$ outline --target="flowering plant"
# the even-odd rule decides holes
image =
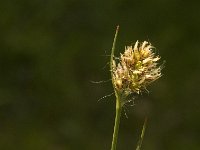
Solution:
[[[161,72],[162,68],[159,64],[158,61],[160,60],[160,56],[156,55],[154,51],[155,48],[150,43],[146,41],[142,42],[141,43],[137,41],[134,46],[129,46],[125,47],[125,51],[121,55],[119,58],[115,59],[114,54],[116,42],[116,39],[118,34],[119,26],[118,26],[116,31],[112,49],[111,54],[110,65],[112,81],[113,87],[115,92],[116,100],[116,111],[115,124],[114,128],[112,145],[111,150],[116,150],[117,140],[120,121],[121,111],[123,106],[127,101],[127,96],[132,95],[130,94],[135,93],[140,94],[142,91],[147,90],[147,86],[154,81],[161,77]],[[147,119],[145,119],[145,120],[142,131],[141,137],[138,143],[137,150],[139,150],[141,145],[144,134],[144,133],[146,126]]]

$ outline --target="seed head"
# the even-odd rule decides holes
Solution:
[[[125,47],[125,49],[124,53],[120,56],[118,64],[117,64],[115,60],[113,60],[112,67],[112,76],[114,87],[117,91],[121,92],[127,95],[134,93],[140,93],[144,90],[146,89],[147,85],[161,77],[161,71],[162,67],[158,65],[158,61],[160,60],[160,56],[156,55],[153,49],[155,49],[149,42],[145,41],[141,43],[137,41],[134,46],[129,46]]]

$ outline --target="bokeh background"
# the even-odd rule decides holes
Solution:
[[[158,52],[166,62],[162,77],[148,88],[150,93],[141,95],[136,98],[134,107],[127,107],[126,111],[128,119],[123,112],[119,135],[118,150],[134,150],[141,130],[145,115],[148,114],[149,119],[143,145],[143,150],[200,150],[200,144],[200,50],[200,14],[200,1],[166,0],[145,1],[141,0],[121,0],[109,1],[81,0],[77,1],[73,0],[9,0],[0,2],[0,131],[0,150],[7,150],[95,150],[110,150],[115,112],[115,97],[113,96],[98,101],[98,99],[113,92],[111,82],[100,84],[95,84],[90,81],[99,81],[111,79],[108,64],[110,51],[116,26],[120,24],[120,30],[118,38],[116,55],[123,51],[125,45],[133,44],[137,40],[148,40],[156,47]]]

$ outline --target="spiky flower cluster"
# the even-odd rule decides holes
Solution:
[[[121,56],[119,59],[119,62],[116,66],[116,62],[117,61],[113,60],[112,69],[112,73],[113,83],[116,90],[124,93],[127,95],[134,93],[140,93],[147,88],[145,87],[160,77],[161,77],[161,66],[158,65],[158,61],[160,58],[160,56],[156,55],[154,51],[153,50],[154,48],[149,42],[145,41],[141,43],[137,41],[134,46],[135,47],[129,46],[125,47],[125,51]]]

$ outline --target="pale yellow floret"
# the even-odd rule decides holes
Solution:
[[[119,63],[118,62],[117,66],[115,61],[113,61],[112,68],[114,85],[116,89],[117,90],[122,92],[131,94],[132,93],[137,93],[139,94],[142,90],[146,90],[146,86],[157,79],[161,76],[161,68],[162,67],[158,66],[158,62],[160,59],[160,57],[155,55],[155,54],[152,50],[152,48],[154,48],[149,42],[145,41],[141,43],[140,44],[137,40],[134,46],[134,47],[130,46],[126,46],[125,48],[125,52],[120,56]]]

